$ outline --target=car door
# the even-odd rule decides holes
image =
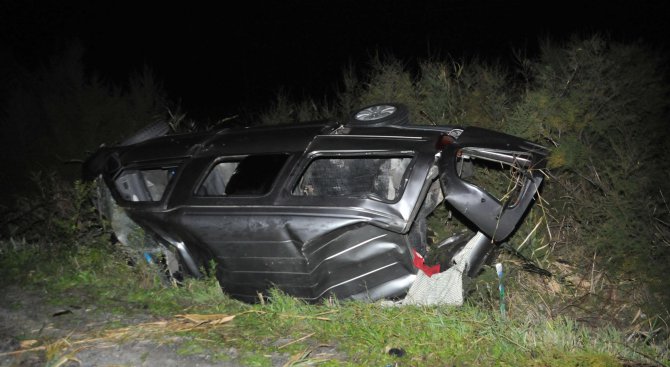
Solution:
[[[479,128],[472,127],[464,130],[457,139],[451,139],[444,146],[439,164],[441,180],[446,201],[457,211],[470,221],[483,233],[496,242],[504,241],[511,235],[532,203],[544,178],[542,171],[548,151],[544,147],[516,137]],[[481,161],[492,162],[500,168],[514,171],[510,183],[511,188],[501,200],[468,179],[473,164]]]

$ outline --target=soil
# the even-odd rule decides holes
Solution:
[[[106,366],[196,366],[200,367],[215,366],[231,367],[248,365],[249,354],[242,353],[232,346],[218,345],[184,353],[194,341],[189,337],[167,335],[159,338],[134,336],[120,340],[94,339],[103,331],[113,328],[165,321],[144,311],[141,305],[128,305],[123,315],[109,313],[101,310],[83,297],[74,304],[65,306],[50,304],[48,295],[45,291],[27,290],[14,285],[0,290],[0,366],[66,366],[70,367],[85,366],[89,367]],[[288,365],[291,355],[275,353],[263,357],[270,360],[272,366]],[[311,353],[326,356],[336,351],[318,347]],[[76,294],[68,294],[66,299],[77,299]]]

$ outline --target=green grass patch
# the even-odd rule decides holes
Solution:
[[[11,249],[5,246],[0,266],[4,286],[17,282],[24,287],[45,290],[49,301],[57,304],[68,305],[74,302],[95,304],[100,311],[131,315],[148,314],[171,320],[178,314],[214,314],[237,315],[232,321],[219,325],[196,327],[186,332],[165,330],[162,334],[148,337],[177,336],[182,340],[178,353],[186,355],[207,354],[222,360],[229,356],[221,350],[236,349],[239,362],[251,366],[270,366],[275,355],[289,356],[296,366],[303,363],[362,366],[394,364],[421,365],[575,366],[619,366],[624,361],[649,361],[645,355],[667,364],[668,354],[650,344],[627,342],[625,335],[613,328],[591,329],[567,317],[530,317],[520,314],[503,318],[493,305],[471,303],[461,307],[389,307],[376,303],[330,300],[312,306],[274,290],[270,295],[270,300],[263,304],[250,305],[233,300],[222,293],[216,279],[187,280],[180,286],[165,285],[156,274],[156,269],[146,265],[131,266],[119,249],[101,240],[85,246],[50,246],[48,250],[33,246]],[[389,350],[403,350],[402,356],[390,355]],[[107,330],[128,325],[107,325]]]

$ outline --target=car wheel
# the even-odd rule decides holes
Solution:
[[[368,106],[351,114],[349,125],[375,127],[389,125],[405,125],[409,123],[409,112],[406,106],[401,104],[389,103],[385,103]]]
[[[134,144],[157,137],[162,136],[166,134],[170,131],[170,126],[165,122],[160,121],[150,124],[141,129],[133,135],[119,143],[120,146],[125,146]]]

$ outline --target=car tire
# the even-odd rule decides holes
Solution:
[[[409,111],[405,105],[393,103],[384,103],[367,106],[351,114],[349,121],[349,125],[357,126],[374,127],[393,125],[407,125],[409,122]]]
[[[165,122],[159,121],[148,125],[141,129],[133,135],[119,143],[120,146],[126,146],[135,144],[157,137],[165,135],[170,131],[170,126]]]

